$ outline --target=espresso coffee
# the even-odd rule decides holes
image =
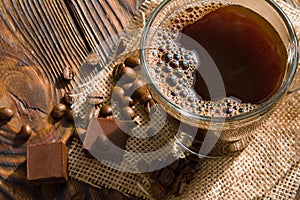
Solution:
[[[244,7],[228,3],[213,3],[207,4],[203,3],[198,5],[189,5],[176,11],[161,24],[161,29],[156,31],[151,41],[148,61],[151,67],[150,74],[157,87],[172,102],[190,112],[206,116],[218,116],[225,117],[237,115],[254,110],[275,94],[280,87],[286,71],[287,53],[281,38],[269,22],[256,13]],[[211,65],[215,65],[220,76],[223,84],[216,87],[224,88],[224,92],[215,91],[212,97],[202,72],[211,70]],[[212,80],[217,77],[213,74],[208,74]]]

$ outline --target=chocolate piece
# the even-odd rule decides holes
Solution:
[[[170,186],[173,183],[175,176],[174,171],[168,168],[164,168],[161,173],[158,179],[161,184],[166,187]]]
[[[11,119],[14,115],[15,114],[13,110],[9,108],[5,107],[1,108],[0,109],[0,119],[4,121],[10,121]]]
[[[67,174],[67,148],[65,144],[61,142],[56,143],[52,143],[35,145],[31,145],[27,147],[27,180],[42,183],[52,183],[63,182],[68,179]]]
[[[124,107],[120,109],[120,114],[122,118],[122,119],[126,120],[130,120],[134,118],[135,117],[135,113],[133,109],[131,107],[127,106],[125,107]]]
[[[94,118],[90,120],[89,124],[83,144],[84,149],[87,149],[93,156],[99,160],[106,160],[118,163],[120,163],[122,160],[128,136],[129,126],[131,122],[129,121],[124,121],[106,118]]]
[[[63,77],[67,80],[71,80],[73,77],[73,71],[71,67],[68,66],[64,68],[63,71]]]
[[[165,195],[166,197],[167,192],[165,188],[158,182],[153,183],[150,187],[150,190],[153,197],[160,200],[163,199],[164,199]]]
[[[51,115],[56,119],[61,119],[65,114],[67,110],[67,106],[66,108],[65,104],[60,103],[56,105],[53,107],[53,109]]]
[[[100,111],[100,115],[104,117],[106,117],[112,115],[113,113],[112,107],[109,105],[106,104],[102,106]]]
[[[140,59],[138,57],[134,56],[130,56],[126,58],[124,62],[126,66],[133,68],[140,66]]]
[[[27,139],[31,136],[32,132],[32,131],[31,127],[27,124],[24,124],[21,128],[20,133],[19,131],[18,136],[22,137],[21,138],[26,140]]]
[[[88,97],[88,103],[91,105],[101,105],[99,104],[103,103],[104,99],[103,101],[103,96],[100,94],[96,92],[95,92],[88,94],[87,99]]]

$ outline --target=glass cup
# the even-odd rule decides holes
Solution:
[[[285,68],[285,74],[280,87],[273,95],[252,111],[234,116],[224,117],[216,117],[200,115],[189,111],[177,104],[171,101],[162,91],[158,84],[153,77],[153,73],[150,69],[150,57],[148,49],[151,48],[153,37],[161,27],[162,23],[177,10],[184,9],[190,4],[207,4],[212,3],[217,4],[221,1],[211,0],[167,0],[160,4],[150,17],[146,24],[142,35],[141,44],[141,59],[143,74],[148,84],[153,97],[164,110],[178,122],[179,132],[175,136],[177,142],[192,153],[201,156],[216,156],[227,155],[244,149],[247,145],[246,138],[255,133],[255,129],[263,123],[269,116],[286,94],[296,73],[298,62],[298,41],[295,32],[291,23],[287,16],[275,2],[270,0],[224,0],[220,2],[234,4],[243,6],[257,13],[269,22],[275,28],[284,44],[287,54],[287,60]],[[200,150],[194,150],[190,148],[195,138],[202,138],[202,146]],[[173,30],[166,30],[171,32]]]

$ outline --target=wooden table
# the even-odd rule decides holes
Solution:
[[[71,180],[64,184],[44,187],[29,184],[26,179],[26,145],[56,140],[73,130],[73,125],[66,121],[58,122],[53,121],[49,115],[53,106],[61,100],[63,94],[75,87],[75,83],[66,81],[62,76],[62,72],[65,67],[71,67],[76,73],[88,53],[98,42],[106,39],[129,27],[130,23],[137,11],[140,1],[130,0],[101,0],[97,1],[49,0],[42,1],[36,0],[0,0],[0,107],[10,107],[17,113],[9,123],[0,125],[0,199],[42,199],[43,193],[59,199],[102,199],[102,191],[91,187],[86,184]],[[16,134],[24,123],[30,124],[34,133],[27,143],[19,143],[16,139]],[[76,15],[74,10],[85,13],[85,17]],[[78,20],[83,18],[85,21]]]
[[[76,74],[81,64],[91,49],[95,48],[98,43],[120,32],[124,29],[129,28],[133,18],[137,13],[137,8],[142,2],[138,0],[43,0],[0,0],[0,103],[0,107],[6,106],[12,108],[16,113],[12,120],[6,124],[0,124],[0,199],[42,199],[45,194],[51,199],[55,198],[60,199],[103,199],[103,191],[77,181],[70,180],[65,184],[50,186],[39,186],[28,183],[26,179],[26,145],[50,141],[56,141],[73,130],[73,126],[66,121],[56,122],[49,117],[52,107],[60,101],[63,94],[76,86],[73,81],[68,82],[62,76],[62,72],[65,67],[71,67]],[[15,135],[26,122],[32,126],[34,133],[27,143],[18,143]],[[114,49],[113,45],[107,46]]]

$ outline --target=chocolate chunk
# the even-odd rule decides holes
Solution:
[[[111,116],[113,113],[112,107],[109,105],[106,104],[102,106],[100,111],[100,115],[104,117]]]
[[[133,68],[140,66],[140,59],[138,57],[134,56],[130,56],[126,58],[124,62],[126,66]]]
[[[95,92],[88,94],[87,99],[88,97],[88,103],[91,105],[96,105],[96,106],[101,104],[102,102],[103,104],[104,99],[103,101],[103,96],[100,94],[96,92]]]
[[[68,66],[64,68],[63,71],[63,77],[67,80],[71,80],[72,79],[74,74],[73,75],[73,71],[71,67]]]
[[[5,107],[1,108],[0,109],[0,119],[6,122],[11,120],[11,119],[14,115],[15,114],[13,110],[9,108]]]
[[[65,144],[61,142],[56,143],[52,143],[35,145],[29,145],[27,148],[27,180],[42,183],[52,183],[63,182],[68,179],[67,174],[67,148]]]
[[[150,187],[150,189],[152,196],[156,199],[160,199],[158,200],[164,199],[167,193],[166,189],[158,182],[153,183]]]
[[[163,170],[162,168],[162,171],[158,179],[161,184],[166,187],[170,186],[173,182],[175,177],[174,171],[168,168],[164,168]]]
[[[122,119],[126,120],[130,120],[134,118],[135,117],[135,113],[133,109],[131,107],[127,106],[125,107],[124,107],[120,109],[120,114],[122,118]]]
[[[133,122],[106,118],[94,118],[90,120],[86,134],[83,144],[84,149],[86,149],[95,157],[99,160],[105,160],[120,163],[122,160],[126,144],[128,138],[128,134],[129,129],[128,126]]]
[[[31,127],[27,124],[24,124],[21,128],[21,129],[18,134],[18,136],[22,137],[21,138],[26,140],[27,139],[31,136],[32,132],[32,131]]]
[[[67,110],[67,108],[65,104],[60,103],[56,105],[53,107],[53,109],[51,115],[56,119],[61,119],[65,114]]]
[[[126,196],[124,195],[120,192],[116,190],[109,190],[105,197],[105,200],[126,200]]]

